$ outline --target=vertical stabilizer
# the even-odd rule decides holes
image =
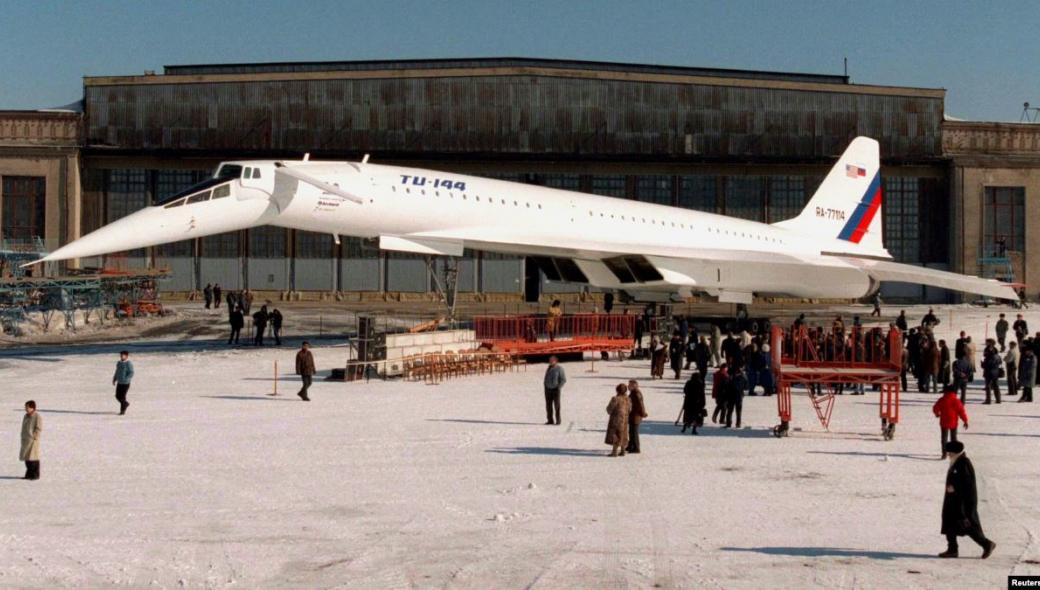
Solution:
[[[848,245],[841,250],[850,253],[889,257],[882,241],[882,194],[878,142],[868,137],[858,137],[853,140],[800,214],[795,218],[775,224],[779,227],[795,231],[807,236],[839,240]]]

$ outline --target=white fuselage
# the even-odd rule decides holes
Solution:
[[[727,293],[779,293],[818,298],[859,298],[874,287],[866,274],[820,252],[839,252],[848,244],[802,236],[792,231],[767,224],[681,208],[438,171],[372,164],[356,165],[313,162],[302,168],[310,175],[365,198],[361,205],[330,196],[316,187],[301,182],[289,204],[270,224],[298,229],[367,238],[422,235],[443,238],[463,236],[466,248],[513,254],[574,257],[594,286],[648,290],[703,291],[723,296]],[[645,255],[662,271],[672,271],[661,284],[625,285],[596,261],[612,253]],[[775,260],[755,262],[754,252],[788,255],[792,264],[777,264]],[[718,264],[718,257],[731,257],[729,264]],[[827,267],[829,275],[820,272],[819,265]],[[816,267],[799,264],[811,260]]]

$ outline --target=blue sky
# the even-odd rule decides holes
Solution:
[[[840,74],[845,55],[853,82],[947,89],[947,114],[967,119],[1018,121],[1025,101],[1040,106],[1040,9],[1028,2],[762,2],[539,1],[369,2],[298,1],[204,2],[108,2],[89,0],[70,2],[0,0],[0,108],[43,108],[69,103],[82,97],[81,76],[135,74],[167,64],[276,61],[517,56]]]

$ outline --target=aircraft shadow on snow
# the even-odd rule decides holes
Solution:
[[[904,458],[904,459],[930,461],[934,462],[938,459],[936,455],[905,453],[866,452],[858,451],[823,451],[811,450],[806,453],[809,454],[836,455],[839,456],[858,456],[879,458],[883,457]]]
[[[877,560],[912,559],[935,559],[934,555],[895,552],[863,550],[857,549],[822,547],[751,547],[747,548],[733,547],[722,547],[721,551],[756,553],[775,556],[808,557],[862,557]]]
[[[699,428],[697,436],[710,437],[755,438],[769,438],[773,436],[771,431],[767,429],[739,429],[733,428],[725,429],[710,424],[706,424]],[[675,426],[673,422],[644,420],[641,425],[639,432],[640,436],[678,436],[693,437],[688,433],[681,432],[681,426]],[[606,429],[588,428],[582,428],[581,432],[595,432],[605,434]]]
[[[214,339],[168,340],[133,340],[116,343],[48,344],[22,346],[0,349],[0,358],[8,358],[22,360],[37,360],[47,362],[61,362],[63,358],[39,358],[50,355],[59,355],[63,357],[82,355],[115,354],[124,349],[137,354],[164,352],[211,352],[235,350],[254,350],[258,348],[246,343],[229,346],[225,337]],[[272,341],[259,348],[265,349],[283,349],[288,352],[293,351],[305,340],[313,343],[333,341],[340,344],[346,343],[346,336],[337,334],[329,335],[297,335],[283,336],[283,345],[274,346]]]
[[[434,422],[446,422],[453,423],[476,424],[501,425],[532,426],[543,425],[539,422],[502,421],[470,419],[440,419],[430,418],[425,421]]]
[[[299,402],[295,393],[290,394],[280,394],[276,397],[269,394],[251,395],[214,395],[198,396],[202,398],[238,401],[284,401]]]
[[[584,449],[575,449],[551,447],[536,447],[522,446],[518,447],[487,449],[485,452],[489,453],[519,455],[537,455],[560,456],[595,457],[601,457],[606,456],[605,451]]]

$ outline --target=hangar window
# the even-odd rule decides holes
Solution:
[[[665,205],[672,205],[673,181],[673,176],[640,176],[636,178],[636,199],[640,201],[660,204]]]
[[[296,230],[296,244],[295,253],[298,258],[312,259],[329,258],[333,256],[334,248],[333,238],[329,234],[309,232],[300,230]]]
[[[681,177],[678,198],[678,207],[713,213],[718,213],[716,194],[717,180],[715,176],[699,175]]]
[[[580,190],[580,175],[556,174],[547,174],[545,175],[539,175],[535,176],[535,184],[539,184],[548,187],[565,190]]]
[[[202,248],[202,255],[215,258],[238,258],[240,250],[239,232],[231,232],[229,233],[221,234],[204,237],[201,242]]]
[[[1025,219],[1024,204],[1025,187],[985,187],[984,208],[984,238],[983,247],[987,256],[1005,256],[1007,251],[1020,252],[1024,250]]]
[[[107,196],[107,222],[111,222],[126,216],[148,205],[150,201],[148,187],[147,171],[140,169],[118,169],[108,171]]]
[[[626,177],[622,175],[609,175],[607,176],[592,176],[590,184],[591,193],[599,195],[618,197],[626,197]]]
[[[769,179],[768,222],[772,223],[793,218],[800,214],[807,202],[808,198],[806,187],[805,178],[800,176],[771,176]]]
[[[915,177],[889,177],[884,179],[884,218],[883,222],[884,242],[886,247],[896,260],[907,262],[918,262],[920,258],[919,184],[919,179]]]
[[[761,222],[765,222],[765,191],[764,176],[731,176],[726,178],[725,189],[725,214],[738,218]]]
[[[249,230],[249,256],[256,258],[279,258],[286,256],[286,243],[287,233],[285,229],[272,226],[262,226]]]

